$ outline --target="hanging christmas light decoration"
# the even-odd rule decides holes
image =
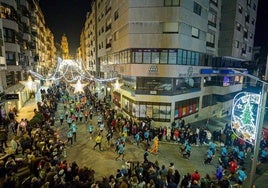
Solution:
[[[123,84],[121,83],[119,83],[118,78],[115,83],[111,85],[114,87],[114,90],[119,90]]]
[[[31,70],[28,72],[32,75],[41,80],[48,81],[48,80],[52,80],[54,81],[62,79],[69,83],[71,83],[79,80],[77,78],[90,81],[103,82],[110,82],[115,80],[119,78],[115,78],[101,79],[96,78],[88,72],[87,72],[85,67],[83,67],[83,65],[80,60],[75,60],[67,59],[63,60],[60,58],[58,58],[57,63],[57,65],[53,73],[46,77],[38,73]]]
[[[82,85],[81,80],[79,77],[76,83],[77,84],[70,84],[71,86],[75,88],[74,93],[84,93],[84,89],[83,88],[88,84],[83,84]]]
[[[22,83],[25,87],[26,90],[31,91],[35,91],[36,89],[36,82],[34,81],[33,80],[31,76],[29,76],[27,81],[20,81],[20,83]]]
[[[240,138],[251,144],[254,144],[255,138],[256,140],[257,126],[257,122],[258,110],[260,103],[261,96],[258,94],[246,92],[241,92],[236,95],[233,100],[233,105],[231,121],[231,125],[234,133]]]

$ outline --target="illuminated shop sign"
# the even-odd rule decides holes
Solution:
[[[230,69],[201,69],[200,72],[200,74],[235,74],[235,71]],[[247,73],[247,70],[243,70],[242,73]]]

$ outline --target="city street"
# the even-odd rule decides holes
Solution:
[[[105,176],[115,175],[117,169],[121,169],[125,162],[129,161],[134,162],[143,162],[143,155],[145,151],[145,143],[141,143],[141,147],[139,149],[136,144],[131,142],[129,137],[125,149],[125,161],[120,160],[116,161],[115,159],[117,155],[113,146],[109,147],[106,141],[106,138],[103,139],[102,144],[103,151],[95,150],[92,149],[95,144],[95,138],[89,139],[89,134],[87,128],[87,124],[83,122],[81,124],[78,120],[77,142],[72,145],[67,145],[67,155],[66,160],[70,163],[75,161],[80,167],[85,166],[91,168],[95,171],[95,179],[100,180]],[[152,162],[158,161],[159,165],[165,165],[167,168],[172,161],[176,169],[178,169],[181,175],[185,175],[187,173],[192,173],[197,169],[203,178],[207,173],[211,176],[215,174],[215,170],[218,163],[219,152],[216,152],[216,156],[210,165],[204,165],[203,162],[208,146],[192,146],[192,151],[190,160],[185,159],[179,154],[180,144],[172,142],[161,141],[159,145],[159,153],[156,155],[151,154],[148,158]],[[68,125],[65,121],[61,127],[59,120],[59,114],[63,113],[63,107],[60,103],[56,116],[55,128],[59,134],[61,139],[65,141],[67,140],[66,135],[68,129]],[[33,116],[33,109],[37,107],[33,99],[26,103],[26,105],[21,109],[17,120],[24,118],[31,119]],[[267,174],[267,165],[265,164],[259,168],[263,176],[257,176],[256,185],[264,185],[268,183]],[[209,128],[214,129],[224,125],[224,120],[216,122],[213,119]],[[249,176],[250,165],[251,164],[248,158],[245,165]],[[94,130],[97,130],[97,116],[94,116],[93,120]],[[205,122],[197,122],[192,124],[192,127],[199,125],[200,127]],[[117,134],[115,132],[113,139],[114,143]],[[103,135],[106,135],[106,129],[105,131]]]

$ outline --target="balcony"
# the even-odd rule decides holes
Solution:
[[[106,44],[106,49],[112,48],[111,47],[111,43],[107,43],[109,44]]]
[[[111,24],[110,24],[106,26],[106,32],[110,30],[111,30]]]
[[[210,0],[210,3],[217,7],[218,7],[218,0]]]
[[[207,42],[206,41],[206,46],[209,47],[215,48],[215,43]]]
[[[216,23],[209,21],[208,20],[208,25],[213,27],[216,28]]]

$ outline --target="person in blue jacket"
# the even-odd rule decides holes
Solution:
[[[149,147],[150,144],[149,143],[149,138],[150,134],[148,128],[144,133],[144,138],[146,142],[146,143]]]
[[[213,156],[213,153],[211,148],[210,147],[207,151],[207,158],[205,159],[204,164],[210,164],[212,160]]]

